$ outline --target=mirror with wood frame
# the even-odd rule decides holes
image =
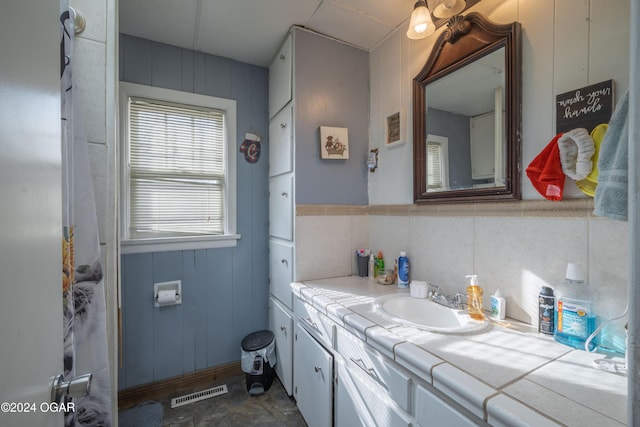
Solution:
[[[491,22],[478,13],[471,13],[465,16],[454,16],[449,20],[448,27],[438,38],[423,68],[413,81],[414,203],[440,203],[521,200],[521,28],[519,23],[500,25]]]

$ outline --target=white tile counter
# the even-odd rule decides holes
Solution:
[[[390,321],[377,314],[373,306],[374,298],[391,293],[407,294],[408,290],[390,286],[382,286],[373,281],[355,276],[349,276],[296,283],[292,285],[294,293],[339,323],[352,333],[424,380],[430,383],[491,424],[501,426],[527,425],[536,426],[541,425],[620,426],[626,424],[626,377],[594,368],[594,360],[603,359],[603,355],[576,350],[555,342],[552,338],[538,334],[535,329],[517,322],[494,323],[489,331],[474,335],[447,335],[406,327]]]

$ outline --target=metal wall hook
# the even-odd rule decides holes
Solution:
[[[80,34],[85,30],[86,26],[86,21],[82,13],[69,5],[70,16],[74,23],[74,30],[75,34]]]

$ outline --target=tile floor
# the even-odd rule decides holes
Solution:
[[[227,385],[228,393],[172,409],[171,404],[171,399],[179,396],[168,396],[160,400],[164,408],[163,427],[204,427],[208,426],[225,427],[243,426],[290,427],[306,427],[307,425],[297,408],[294,400],[288,396],[278,379],[274,379],[271,387],[263,396],[249,396],[246,390],[244,374],[224,379],[210,387],[215,387],[223,384]],[[181,395],[188,394],[199,390],[187,391]]]

